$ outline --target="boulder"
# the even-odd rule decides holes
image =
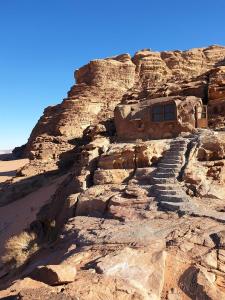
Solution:
[[[156,252],[152,249],[133,249],[127,247],[122,250],[107,256],[99,260],[97,264],[97,268],[98,272],[102,273],[106,276],[121,278],[127,281],[127,282],[140,290],[146,298],[144,299],[161,300],[161,294],[164,282],[164,277],[165,265],[166,253],[162,251],[156,251]]]
[[[42,266],[38,267],[32,272],[31,277],[32,279],[43,282],[44,283],[50,285],[57,285],[66,284],[74,281],[76,277],[76,269],[74,266],[68,265],[45,265],[47,266]]]
[[[98,185],[113,184],[120,184],[125,182],[130,178],[134,171],[135,170],[125,169],[114,169],[110,170],[96,170],[94,174],[94,184]]]
[[[147,141],[145,142],[141,141],[137,141],[136,144],[131,143],[127,144],[111,144],[107,152],[102,155],[99,160],[98,166],[102,169],[135,169],[136,167],[140,168],[149,167],[153,164],[157,163],[157,162],[161,157],[163,153],[168,147],[168,142],[165,140],[158,140],[153,141]]]
[[[225,133],[221,132],[220,133],[216,132],[215,133],[209,132],[206,134],[201,136],[200,141],[200,145],[197,156],[198,160],[203,161],[220,160],[225,158]]]
[[[87,190],[79,196],[79,199],[76,206],[76,213],[75,211],[76,216],[88,216],[99,217],[103,216],[106,211],[109,199],[114,195],[116,189],[120,190],[119,186],[115,187],[111,189],[111,187],[104,185],[95,185]]]

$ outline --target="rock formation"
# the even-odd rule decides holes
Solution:
[[[60,104],[46,109],[32,132],[23,155],[30,157],[34,166],[31,171],[24,170],[25,175],[36,172],[44,172],[55,169],[58,161],[71,161],[71,151],[79,141],[87,127],[102,123],[108,128],[107,123],[113,116],[114,107],[122,101],[135,99],[142,100],[146,98],[154,98],[172,96],[193,96],[201,98],[204,103],[213,103],[219,101],[217,117],[221,119],[220,123],[213,121],[215,109],[212,109],[212,127],[223,126],[223,79],[225,59],[225,47],[217,46],[212,46],[207,48],[178,51],[155,52],[148,50],[139,51],[132,57],[128,54],[105,59],[92,61],[75,72],[76,83],[68,93],[68,97]]]
[[[27,145],[16,152],[30,158],[30,162],[17,172],[17,176],[3,184],[0,191],[0,205],[12,205],[28,194],[32,195],[42,186],[58,182],[50,198],[40,205],[40,209],[22,234],[6,242],[5,249],[10,249],[10,253],[4,253],[0,267],[1,285],[0,297],[14,297],[18,299],[79,299],[86,300],[101,299],[152,300],[225,299],[225,293],[225,159],[224,107],[225,96],[224,87],[225,47],[212,46],[207,48],[178,51],[154,52],[150,50],[140,50],[132,57],[127,54],[101,60],[92,61],[75,72],[76,83],[61,104],[47,108],[32,132]],[[166,135],[159,139],[151,139],[144,134],[134,138],[132,128],[123,127],[123,136],[115,126],[118,112],[126,114],[121,107],[131,105],[131,114],[160,98],[178,101],[182,108],[181,119],[182,130],[178,130],[175,136]],[[189,128],[185,122],[190,116],[192,103],[197,101],[208,105],[209,129]],[[159,126],[152,131],[170,132],[172,128]],[[21,240],[22,235],[28,238]]]

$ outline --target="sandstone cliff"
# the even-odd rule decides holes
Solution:
[[[17,172],[17,176],[0,187],[0,205],[14,209],[16,203],[27,203],[26,213],[32,212],[28,222],[23,223],[24,231],[19,234],[11,212],[11,222],[2,224],[7,242],[0,247],[0,254],[4,252],[0,266],[1,286],[0,297],[17,297],[14,299],[121,299],[156,300],[225,299],[225,201],[225,135],[224,131],[225,113],[225,69],[225,47],[213,46],[206,48],[178,51],[154,52],[150,50],[139,51],[132,57],[127,54],[101,60],[95,60],[75,72],[76,83],[61,104],[47,108],[32,132],[23,154],[31,161]],[[140,103],[160,97],[187,99],[201,99],[209,108],[209,129],[182,132],[176,138],[123,140],[117,137],[114,124],[114,110],[117,105],[131,102]],[[28,195],[36,203],[34,208],[29,206]],[[47,197],[44,189],[51,185],[51,192]],[[45,196],[39,196],[40,189],[44,190]],[[16,232],[17,236],[8,238]],[[184,111],[189,112],[188,106]]]
[[[32,169],[30,173],[54,170],[59,160],[70,160],[70,153],[87,127],[101,123],[106,124],[113,116],[113,112],[116,104],[127,99],[137,99],[154,98],[166,96],[195,96],[200,98],[211,107],[210,114],[211,127],[224,126],[224,81],[225,47],[212,46],[207,48],[178,51],[155,52],[150,50],[139,51],[132,57],[127,54],[105,59],[92,61],[75,72],[76,83],[68,93],[68,97],[60,104],[46,109],[32,132],[23,154],[33,160],[33,166],[41,164],[39,168]],[[29,170],[23,172],[29,174]]]

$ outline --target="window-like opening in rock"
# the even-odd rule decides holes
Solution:
[[[207,117],[207,106],[204,105],[202,108],[202,113],[201,118],[206,119]]]
[[[157,105],[153,107],[153,121],[157,122],[164,121],[164,107],[161,105]]]
[[[141,131],[144,129],[144,124],[142,120],[140,119],[136,119],[135,122],[138,130]]]
[[[158,105],[153,106],[152,113],[152,118],[153,122],[157,122],[168,121],[176,120],[176,107],[174,103],[168,103],[170,104]]]
[[[164,106],[164,117],[166,121],[169,120],[176,120],[176,116],[175,105],[173,104],[168,104]]]

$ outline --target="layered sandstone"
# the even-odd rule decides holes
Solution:
[[[221,46],[209,46],[211,47],[180,51],[170,51],[158,52],[147,50],[138,51],[133,57],[125,54],[110,58],[92,61],[75,72],[76,83],[61,104],[47,108],[32,132],[23,154],[32,160],[33,168],[28,166],[24,172],[26,176],[32,173],[39,173],[57,169],[59,159],[63,165],[72,160],[74,147],[78,144],[86,128],[100,123],[107,123],[113,116],[113,111],[118,102],[135,99],[140,101],[145,99],[172,96],[194,96],[202,99],[204,103],[219,100],[221,104],[217,107],[220,112],[220,125],[223,124],[222,91],[223,69],[225,53],[225,48]],[[214,109],[212,113],[212,126],[216,126],[213,113]]]
[[[47,163],[54,168],[54,163],[61,159],[66,159],[64,153],[64,157],[60,157],[63,153],[68,152],[75,147],[81,137],[82,138],[84,130],[89,126],[100,122],[98,121],[106,122],[112,118],[115,105],[119,102],[126,91],[133,86],[135,74],[135,65],[132,63],[131,58],[127,53],[119,56],[103,60],[98,60],[92,61],[87,65],[81,68],[75,72],[75,77],[77,84],[73,86],[68,93],[68,97],[64,99],[62,103],[58,105],[46,108],[42,116],[33,130],[26,146],[25,153],[31,160],[40,160]]]
[[[31,216],[21,221],[22,226],[15,229],[15,222],[7,222],[6,216],[2,219],[0,237],[5,239],[17,233],[16,244],[10,243],[0,265],[1,288],[0,297],[15,297],[19,299],[83,299],[158,300],[225,299],[225,217],[224,213],[225,187],[225,147],[223,102],[224,98],[224,81],[225,47],[213,46],[207,48],[178,51],[156,52],[149,50],[138,51],[132,58],[126,54],[111,58],[93,61],[75,72],[76,83],[61,104],[46,109],[31,135],[24,153],[30,157],[30,163],[18,172],[16,177],[5,183],[0,193],[0,205],[6,205],[4,212],[10,212],[10,218],[18,219],[19,206],[26,204],[25,214]],[[150,140],[144,136],[132,140],[132,131],[119,140],[115,130],[114,115],[119,107],[131,103],[134,108],[144,106],[145,102],[161,97],[178,99],[182,109],[181,120],[188,120],[192,102],[197,99],[210,106],[209,115],[211,129],[195,130],[184,130],[176,137],[166,136],[162,139]],[[52,189],[47,194],[47,186],[51,183]],[[21,236],[28,237],[28,241],[21,240]],[[26,229],[25,234],[19,235],[22,229]],[[35,187],[37,191],[27,195]]]

